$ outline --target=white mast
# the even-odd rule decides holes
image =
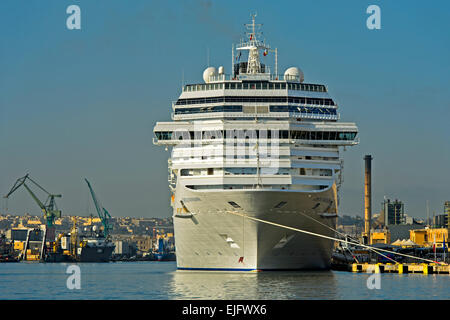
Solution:
[[[268,75],[267,70],[262,70],[260,60],[260,50],[267,52],[271,49],[266,43],[259,40],[258,38],[261,34],[261,32],[257,31],[263,24],[256,24],[255,21],[256,14],[252,14],[252,23],[244,25],[248,30],[246,33],[248,40],[245,41],[241,40],[240,44],[236,48],[236,50],[248,50],[248,59],[246,72],[241,72],[247,76],[255,76],[260,78],[262,76]]]
[[[250,38],[250,42],[249,53],[248,58],[247,73],[251,74],[255,74],[260,73],[261,69],[261,67],[259,57],[259,52],[257,44],[256,36],[255,31],[255,20],[256,14],[252,15],[252,24],[250,25],[246,25],[246,27],[251,29]],[[257,25],[260,26],[262,25]]]

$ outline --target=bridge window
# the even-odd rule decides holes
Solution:
[[[310,140],[332,140],[349,141],[354,140],[357,134],[356,132],[343,132],[323,131],[291,131],[291,139]]]
[[[250,85],[245,85],[241,82],[231,82],[219,83],[204,85],[187,85],[183,87],[182,91],[187,92],[199,91],[204,90],[229,89],[242,89],[244,86],[244,89],[254,89],[258,90],[262,89],[265,90],[284,89],[288,88],[289,90],[306,91],[322,92],[326,92],[325,86],[321,85],[309,84],[287,83],[279,83],[260,81],[262,82],[244,82]]]
[[[158,140],[170,140],[172,137],[172,132],[155,132],[155,134]]]

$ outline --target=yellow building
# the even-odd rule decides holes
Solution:
[[[417,229],[415,230],[410,230],[410,240],[421,246],[424,246],[426,242],[427,236],[427,230],[425,229]]]
[[[444,239],[447,244],[448,242],[448,228],[427,228],[425,229],[410,230],[410,239],[419,245],[424,246],[432,246],[435,240],[437,247],[442,247]]]
[[[84,226],[88,226],[94,223],[100,223],[101,221],[101,219],[99,218],[94,218],[88,217],[90,218],[84,218],[82,219],[86,222],[83,223]]]
[[[390,232],[387,230],[383,230],[379,231],[372,231],[370,235],[370,244],[380,244],[378,243],[385,244],[390,244]]]
[[[40,225],[43,223],[39,220],[28,220],[27,223],[29,225]]]

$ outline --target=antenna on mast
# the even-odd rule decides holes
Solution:
[[[232,77],[234,80],[235,75],[234,68],[234,44],[232,44],[232,52],[231,67]]]
[[[250,24],[244,24],[248,31],[250,31],[251,32],[246,32],[247,36],[249,37],[250,41],[256,42],[256,37],[257,35],[260,36],[262,35],[262,32],[258,31],[259,32],[255,31],[258,29],[259,30],[262,26],[262,24],[256,24],[255,22],[255,18],[257,15],[257,13],[255,13],[250,15],[252,19],[252,23]]]

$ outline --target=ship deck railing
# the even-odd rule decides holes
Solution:
[[[344,146],[357,145],[360,141],[359,137],[356,137],[352,140],[312,140],[290,139],[279,139],[279,143],[283,143],[288,142],[292,144],[302,144],[307,145],[311,144],[316,145],[331,145]],[[186,140],[168,139],[166,140],[153,137],[153,144],[158,145],[165,144],[169,145],[186,144],[192,144],[200,141],[194,140]],[[233,138],[229,139],[225,139],[200,139],[201,144],[208,144],[215,143],[213,144],[223,143],[227,141],[227,140],[232,141],[236,140]]]
[[[229,112],[202,112],[194,113],[176,114],[172,111],[171,116],[172,120],[181,120],[198,119],[200,115],[203,118],[222,118],[226,117],[231,118],[256,118],[254,117],[263,118],[289,118],[289,117],[310,119],[323,120],[340,120],[340,112],[335,115],[325,114],[310,113],[292,112],[280,112],[258,113]]]

